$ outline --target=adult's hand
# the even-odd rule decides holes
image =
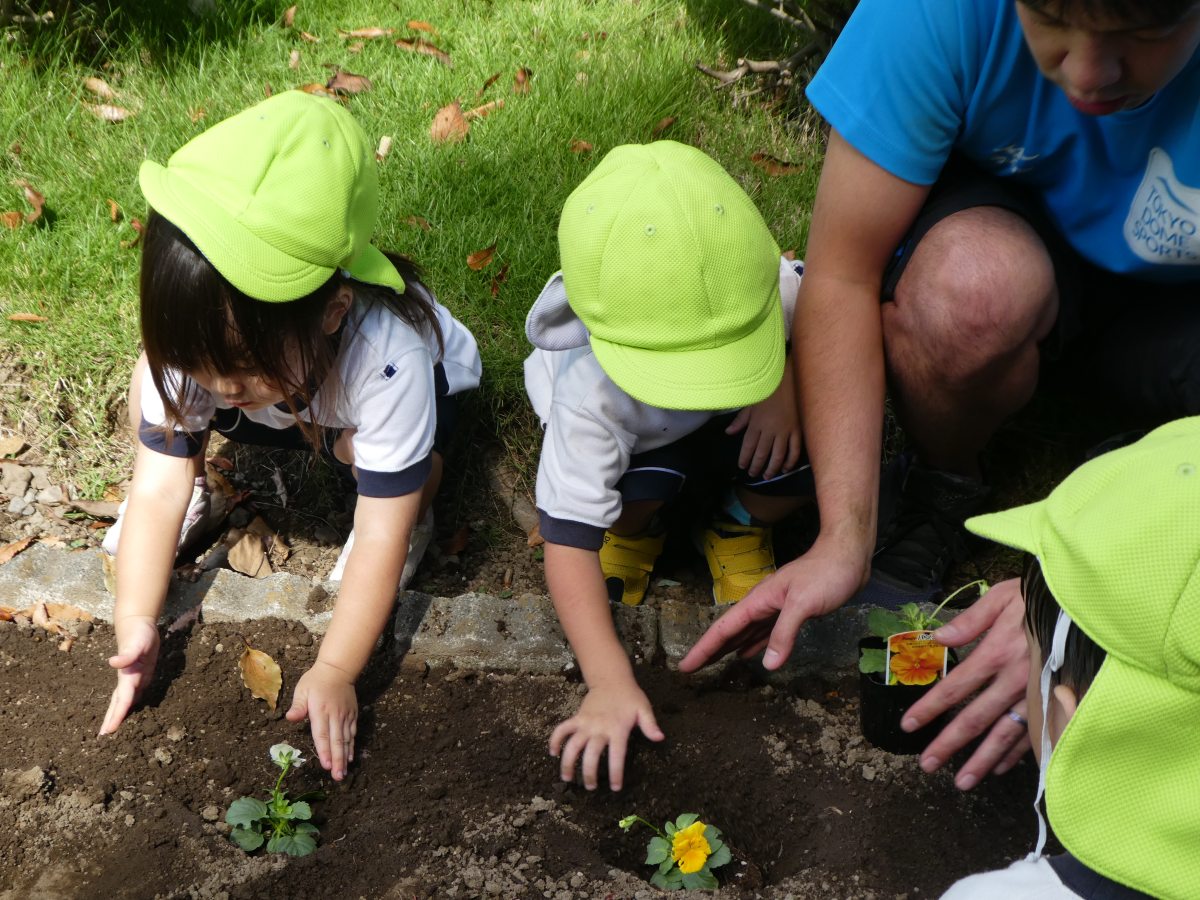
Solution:
[[[986,731],[987,735],[958,773],[954,783],[962,790],[970,790],[989,772],[1002,773],[1014,766],[1030,747],[1026,725],[1008,715],[1011,710],[1025,716],[1025,696],[1030,664],[1024,625],[1024,609],[1018,578],[996,584],[971,607],[934,633],[937,640],[949,647],[960,647],[987,633],[969,656],[908,710],[900,725],[906,732],[918,729],[975,694],[974,698],[948,724],[921,755],[920,765],[925,772],[937,771],[952,756]]]
[[[781,667],[792,651],[797,633],[808,619],[828,613],[842,605],[862,585],[863,567],[857,556],[843,552],[818,540],[809,551],[762,581],[730,610],[715,621],[679,663],[680,671],[692,672],[734,650],[744,659],[753,656],[766,647],[762,663],[769,671]]]

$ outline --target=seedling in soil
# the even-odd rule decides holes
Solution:
[[[233,827],[229,837],[248,854],[266,843],[267,852],[283,852],[293,856],[305,856],[315,850],[319,831],[309,820],[313,814],[308,800],[321,798],[320,792],[311,792],[292,800],[280,788],[282,781],[291,769],[300,766],[305,760],[296,749],[285,743],[272,745],[269,751],[272,760],[281,770],[267,803],[252,797],[242,797],[232,803],[225,816],[225,821]]]
[[[859,669],[862,674],[884,674],[887,664],[886,642],[890,636],[902,633],[936,629],[944,624],[937,616],[945,605],[956,596],[969,588],[978,587],[981,598],[990,587],[984,579],[978,579],[962,586],[947,596],[931,614],[924,613],[916,603],[906,603],[895,611],[879,608],[871,609],[867,623],[870,634],[882,639],[886,643],[884,648],[865,647],[860,652]]]
[[[652,829],[657,834],[648,842],[646,864],[659,866],[650,879],[650,883],[661,889],[717,889],[718,883],[711,870],[730,862],[731,852],[721,839],[721,832],[713,826],[699,821],[696,813],[684,813],[673,822],[666,822],[664,831],[639,816],[630,814],[617,823],[626,832],[639,822]]]

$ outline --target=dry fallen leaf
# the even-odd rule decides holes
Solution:
[[[465,119],[483,118],[487,116],[496,109],[503,108],[504,104],[504,99],[497,99],[489,102],[467,111],[463,114]]]
[[[269,98],[273,96],[273,88],[270,82],[267,80],[264,84],[264,97]],[[305,90],[302,86],[299,90]]]
[[[25,215],[25,222],[31,224],[39,219],[43,212],[45,205],[45,200],[44,195],[37,191],[26,180],[18,180],[14,183],[22,188],[26,199],[33,208],[33,212]]]
[[[109,207],[110,213],[110,219],[113,223],[118,222],[121,216],[121,211],[119,205],[114,199],[108,198],[106,201]]]
[[[50,618],[60,622],[77,622],[81,621],[94,622],[96,618],[86,611],[75,606],[61,603],[48,602],[44,604]]]
[[[189,120],[194,123],[197,123],[201,121],[206,117],[207,111],[205,106],[202,105],[191,108],[189,108],[188,113]]]
[[[677,117],[673,116],[667,116],[660,120],[653,128],[651,133],[653,138],[657,139],[660,136],[677,121]]]
[[[348,31],[338,30],[338,35],[344,39],[354,38],[365,39],[373,39],[390,36],[395,33],[395,29],[391,28],[375,27],[368,27],[349,30]]]
[[[304,41],[310,43],[316,43],[320,42],[320,38],[306,31],[301,31],[298,36]]]
[[[111,501],[74,500],[69,503],[71,507],[85,513],[90,517],[114,520],[118,517],[119,503]]]
[[[12,621],[17,613],[16,609],[12,607],[0,605],[0,621]]]
[[[135,112],[123,107],[110,104],[83,104],[89,111],[98,118],[111,123],[119,123],[135,115]]]
[[[298,87],[297,90],[320,96],[325,96],[336,99],[337,93],[325,85],[317,83],[308,83]]]
[[[7,563],[16,555],[28,547],[35,540],[32,536],[7,544],[0,548],[0,564]]]
[[[589,153],[595,148],[592,144],[586,141],[580,140],[573,140],[569,147],[570,151],[574,153]]]
[[[231,568],[239,573],[256,578],[272,574],[271,565],[264,546],[264,541],[260,535],[244,531],[230,548],[228,556],[228,561]],[[231,538],[238,532],[231,532]]]
[[[502,76],[502,72],[496,72],[487,79],[479,89],[477,92],[477,97],[482,97],[486,90]]]
[[[532,71],[526,67],[521,67],[516,70],[514,76],[513,93],[524,94],[529,93],[530,89],[530,78],[532,75]]]
[[[235,467],[231,460],[226,457],[216,455],[207,458],[206,462],[215,468],[224,471],[233,471]]]
[[[421,229],[422,230],[427,231],[431,230],[431,225],[425,218],[415,215],[411,215],[404,219],[405,223]]]
[[[450,55],[433,44],[419,37],[412,39],[400,39],[395,42],[395,46],[405,50],[430,56],[448,66],[452,66]]]
[[[64,652],[69,652],[73,646],[76,639],[71,635],[67,635],[59,644],[57,650]]]
[[[756,152],[750,155],[750,161],[756,166],[762,169],[769,175],[774,176],[791,175],[803,172],[805,168],[803,164],[786,162],[768,154],[760,152]]]
[[[433,26],[427,22],[419,20],[408,20],[407,27],[411,30],[417,30],[426,32],[440,37],[440,32]]]
[[[0,439],[0,458],[14,457],[18,455],[28,447],[28,443],[21,435],[11,435]]]
[[[346,49],[348,53],[357,54],[361,52],[364,49],[365,45],[364,41],[360,40],[356,40],[346,45]]]
[[[456,555],[462,552],[466,547],[468,543],[470,535],[470,531],[469,526],[463,525],[452,535],[438,546],[443,555]]]
[[[326,84],[326,88],[336,93],[347,94],[355,94],[372,90],[372,82],[366,77],[336,67],[334,73]]]
[[[31,618],[32,624],[39,627],[48,632],[56,634],[65,634],[65,630],[62,625],[52,619],[44,602],[39,602],[30,607]]]
[[[116,98],[116,93],[103,79],[96,77],[86,77],[83,82],[83,86],[90,92],[101,99],[108,100],[112,100]]]
[[[103,577],[104,585],[109,594],[116,597],[116,561],[114,556],[104,553],[102,556]]]
[[[7,211],[0,214],[0,222],[6,227],[13,229],[19,228],[24,221],[24,217],[20,212],[14,211]]]
[[[283,28],[291,28],[293,27],[297,6],[292,4],[284,13],[281,22]]]
[[[144,228],[139,218],[132,218],[129,223],[131,228],[136,232],[135,236],[132,240],[120,242],[120,248],[127,249],[137,246],[141,239]]]
[[[20,312],[8,315],[7,319],[11,321],[36,323],[48,321],[47,317],[31,313]]]
[[[246,532],[259,536],[265,546],[269,561],[276,566],[282,565],[290,554],[290,548],[283,540],[266,522],[261,516],[256,516],[246,527]]]
[[[281,669],[269,655],[247,644],[239,660],[239,666],[244,686],[249,689],[253,697],[266,701],[269,709],[274,712],[282,684]]]
[[[469,132],[469,124],[464,117],[460,104],[457,100],[438,110],[431,126],[430,133],[431,139],[435,142],[458,142],[463,140]]]
[[[393,141],[391,136],[385,135],[381,137],[375,153],[376,160],[380,162],[384,161],[390,151]]]
[[[505,262],[497,273],[493,277],[491,284],[491,295],[496,298],[500,292],[500,287],[507,279],[509,268],[509,263]]]
[[[474,252],[468,255],[466,261],[469,268],[478,271],[483,269],[491,263],[498,243],[494,242],[490,246]]]
[[[288,65],[290,69],[294,70],[298,69],[300,62],[300,54],[299,50],[292,50],[289,55],[289,61]]]
[[[540,533],[540,523],[535,523],[533,527],[527,534],[527,546],[531,548],[542,545],[546,542]]]

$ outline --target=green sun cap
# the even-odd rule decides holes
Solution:
[[[181,230],[225,279],[245,295],[268,302],[292,301],[310,294],[341,268],[360,281],[404,291],[404,281],[386,256],[370,244],[378,208],[378,183],[373,151],[364,132],[348,111],[335,101],[298,91],[286,90],[208,128],[174,153],[165,167],[147,159],[139,172],[140,186],[151,207]]]
[[[644,145],[627,145],[613,148],[566,200],[558,229],[564,289],[572,310],[586,326],[597,361],[620,388],[638,400],[662,408],[687,410],[740,408],[763,400],[779,386],[784,366],[785,336],[779,289],[779,248],[751,199],[718,163],[696,148],[667,140]]]
[[[1062,845],[1090,868],[1120,883],[1162,898],[1195,898],[1200,881],[1200,416],[1165,424],[1132,445],[1108,452],[1081,466],[1041,502],[967,520],[967,527],[977,534],[1037,555],[1052,595],[1075,624],[1108,654],[1055,748],[1047,770],[1046,800],[1049,819]]]

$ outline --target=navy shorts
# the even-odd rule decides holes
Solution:
[[[980,206],[994,206],[1009,210],[1025,220],[1044,243],[1053,263],[1060,301],[1058,321],[1042,345],[1042,383],[1052,389],[1081,394],[1146,425],[1200,413],[1200,268],[1194,283],[1168,285],[1117,275],[1092,264],[1072,248],[1052,224],[1035,192],[1022,185],[990,175],[960,157],[951,158],[885,272],[881,299],[889,301],[916,246],[936,223],[957,211]]]

